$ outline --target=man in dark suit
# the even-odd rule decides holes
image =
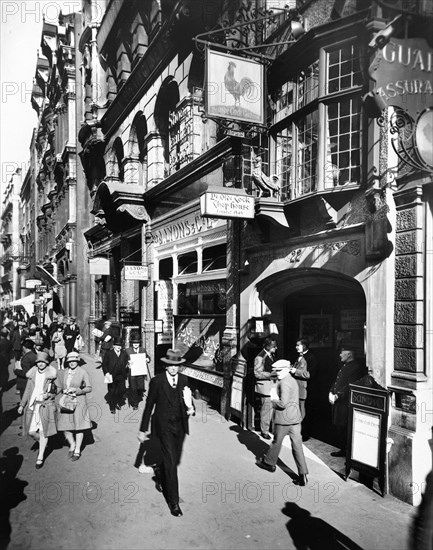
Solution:
[[[77,337],[80,333],[80,329],[76,323],[75,317],[70,317],[67,321],[66,328],[65,326],[64,333],[65,346],[68,354],[75,350],[75,342]]]
[[[109,350],[104,356],[102,364],[102,370],[105,375],[109,374],[112,378],[112,382],[108,384],[108,393],[106,398],[112,414],[115,414],[116,409],[120,410],[125,401],[126,386],[125,382],[128,374],[128,368],[129,354],[124,350],[122,350],[122,342],[120,338],[116,337],[113,341],[113,349]]]
[[[260,396],[261,401],[260,418],[260,426],[261,436],[265,439],[272,439],[269,432],[272,414],[272,407],[270,397],[270,389],[272,386],[272,365],[275,360],[275,353],[277,349],[277,343],[275,339],[271,337],[267,337],[264,341],[263,345],[263,349],[256,357],[254,361],[255,390]]]
[[[184,375],[179,373],[179,365],[185,362],[179,350],[169,348],[165,358],[160,359],[165,363],[166,371],[156,376],[150,381],[148,395],[138,437],[139,441],[143,443],[148,432],[151,415],[154,408],[155,409],[152,419],[152,430],[160,442],[162,454],[162,463],[160,469],[161,476],[157,483],[157,489],[163,491],[167,500],[172,515],[177,516],[183,515],[179,505],[179,494],[177,468],[180,461],[185,435],[189,433],[188,420],[190,415],[194,414],[195,409],[192,400],[191,391],[188,386],[188,378]]]
[[[128,378],[129,386],[129,393],[128,397],[130,406],[137,411],[139,403],[142,401],[145,391],[145,380],[147,379],[147,375],[142,374],[136,375],[131,371],[131,365],[129,365],[130,370]],[[129,356],[129,360],[131,361],[131,356],[138,354],[142,355],[143,367],[147,369],[147,364],[151,361],[148,356],[144,347],[140,346],[140,336],[131,336],[130,342],[131,346],[125,349]]]
[[[354,383],[361,378],[367,373],[367,369],[356,361],[354,357],[355,348],[349,344],[341,345],[340,358],[343,364],[329,393],[329,401],[332,406],[332,421],[336,428],[339,442],[340,450],[331,453],[331,456],[338,457],[342,457],[346,456],[347,433],[348,426],[349,404],[349,384]]]
[[[303,451],[301,431],[301,413],[299,405],[299,386],[290,373],[291,365],[289,361],[285,360],[279,360],[274,363],[272,367],[273,373],[276,373],[278,381],[273,386],[270,390],[270,397],[274,411],[274,439],[266,455],[261,459],[256,462],[257,466],[268,471],[273,472],[276,470],[276,466],[284,438],[289,435],[291,442],[292,452],[298,471],[298,480],[296,480],[296,484],[304,486],[307,484],[307,478],[308,470]]]
[[[18,321],[16,326],[12,331],[10,335],[10,339],[13,349],[15,360],[19,360],[21,358],[22,350],[22,345],[23,341],[27,338],[28,332],[25,327],[26,323],[23,321]]]

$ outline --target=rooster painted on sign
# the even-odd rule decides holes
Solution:
[[[232,61],[230,61],[224,78],[224,83],[227,90],[234,98],[235,103],[235,107],[239,107],[241,96],[248,100],[254,96],[254,82],[248,77],[243,77],[239,82],[235,78],[235,70],[236,64]]]

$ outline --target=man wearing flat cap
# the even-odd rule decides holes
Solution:
[[[270,390],[270,397],[274,411],[273,421],[274,429],[274,438],[269,450],[263,458],[259,459],[256,463],[259,467],[270,472],[275,472],[278,459],[285,436],[289,435],[291,442],[292,452],[298,471],[298,477],[296,484],[304,486],[308,483],[307,476],[308,470],[303,451],[302,443],[301,428],[302,417],[299,405],[299,388],[297,382],[291,375],[291,366],[290,361],[284,360],[279,360],[272,364],[272,371],[277,377],[277,382]]]
[[[161,359],[165,366],[165,372],[156,376],[150,381],[148,395],[138,436],[139,442],[144,443],[148,430],[153,409],[152,426],[152,432],[160,441],[162,456],[162,465],[156,470],[157,476],[156,489],[164,493],[172,515],[181,517],[183,514],[179,506],[179,493],[177,468],[180,461],[185,435],[189,433],[188,420],[190,415],[194,414],[195,410],[192,400],[191,391],[188,385],[188,378],[179,372],[179,366],[185,362],[179,350],[169,349],[165,357]]]
[[[346,456],[347,433],[349,409],[349,384],[354,383],[361,378],[367,373],[367,369],[361,365],[355,359],[355,347],[347,342],[341,346],[340,357],[342,365],[332,386],[329,393],[329,401],[332,406],[332,421],[336,428],[340,450],[331,453],[331,456],[338,457],[342,457]]]

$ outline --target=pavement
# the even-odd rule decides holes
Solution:
[[[415,509],[388,495],[382,498],[375,487],[369,489],[355,478],[343,481],[344,459],[329,459],[329,451],[336,450],[311,438],[304,446],[309,472],[307,487],[293,485],[296,469],[289,443],[283,447],[276,473],[264,471],[255,466],[255,460],[264,454],[269,444],[256,433],[241,429],[236,423],[226,420],[203,401],[196,399],[196,415],[190,419],[190,435],[186,438],[179,476],[182,517],[173,517],[162,494],[156,491],[152,473],[140,473],[138,469],[142,450],[136,438],[144,403],[136,412],[126,406],[112,416],[104,400],[105,390],[102,373],[92,356],[82,354],[94,388],[88,398],[94,428],[86,437],[81,459],[73,463],[67,456],[68,447],[61,436],[51,438],[43,469],[35,470],[36,444],[20,435],[21,418],[16,413],[17,396],[11,366],[9,390],[3,393],[0,450],[2,480],[1,547],[10,550],[63,549],[221,549],[406,550],[409,530]],[[145,462],[154,462],[149,444],[145,443]]]

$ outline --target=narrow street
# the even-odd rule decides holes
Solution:
[[[192,418],[179,473],[181,504],[184,517],[172,517],[162,494],[156,491],[151,474],[140,474],[135,465],[139,448],[136,436],[143,408],[143,402],[138,412],[126,407],[113,416],[105,403],[103,376],[92,357],[85,354],[86,367],[91,377],[93,390],[88,399],[94,422],[92,434],[88,437],[80,460],[72,463],[67,457],[67,448],[60,437],[50,443],[44,468],[35,470],[36,453],[30,441],[19,435],[21,419],[12,413],[18,399],[11,374],[9,389],[3,396],[3,418],[0,448],[3,481],[1,495],[6,496],[7,512],[2,517],[2,536],[10,529],[10,543],[2,545],[9,550],[30,549],[204,548],[209,549],[236,548],[247,549],[278,548],[363,549],[398,550],[407,548],[407,535],[414,509],[390,496],[383,497],[353,479],[344,482],[339,472],[343,470],[343,462],[327,466],[313,449],[322,449],[318,442],[309,440],[305,449],[310,474],[308,487],[296,487],[290,477],[296,470],[290,448],[282,448],[280,466],[274,474],[262,471],[255,466],[255,457],[261,455],[268,445],[254,433],[242,430],[235,424],[227,421],[201,401],[196,401],[196,416]]]

